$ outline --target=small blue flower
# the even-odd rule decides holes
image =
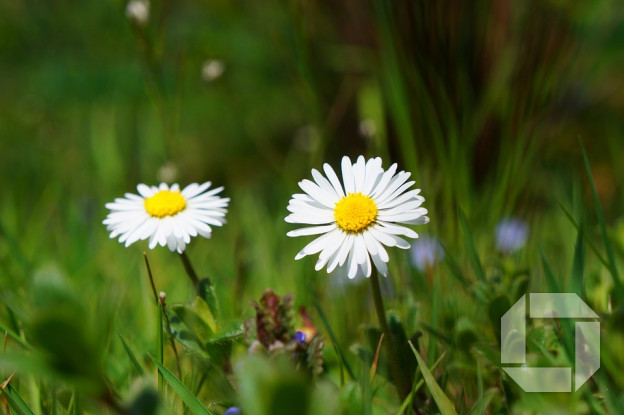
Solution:
[[[225,411],[224,415],[239,415],[242,413],[240,408],[233,406],[232,406]]]
[[[432,266],[437,262],[444,258],[444,251],[440,243],[436,238],[427,236],[422,236],[413,242],[410,251],[411,263],[423,273],[428,268]]]
[[[295,341],[296,341],[301,344],[304,344],[306,340],[306,333],[305,333],[301,331],[297,331],[294,336]]]
[[[512,253],[523,247],[526,243],[528,238],[528,227],[525,221],[515,218],[508,218],[500,221],[496,228],[496,246],[499,251],[507,254]]]

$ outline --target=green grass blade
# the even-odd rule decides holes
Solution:
[[[620,303],[624,302],[624,287],[620,281],[614,255],[607,231],[606,225],[595,185],[591,171],[591,167],[585,149],[581,140],[579,140],[588,177],[594,202],[596,213],[600,228],[608,260],[609,266],[608,268],[612,276],[617,295]]]
[[[15,389],[8,383],[5,388],[0,388],[3,394],[11,408],[19,415],[34,415],[34,413],[28,406]]]
[[[583,232],[583,224],[581,220],[575,245],[572,268],[567,290],[569,292],[574,292],[584,299],[584,270],[585,254]]]
[[[135,368],[140,376],[144,376],[145,372],[145,371],[137,359],[135,355],[123,337],[119,332],[118,335],[121,341],[125,351],[133,364]]]
[[[71,395],[71,397],[67,407],[66,415],[71,415],[76,413],[75,408],[75,391],[73,391]]]
[[[332,341],[338,351],[340,358],[351,379],[356,380],[356,378],[342,350],[332,329],[326,316],[314,294],[312,292],[312,297],[314,306],[318,313],[324,325],[326,330]]]
[[[476,276],[479,281],[484,281],[486,280],[484,271],[480,260],[475,247],[473,238],[469,228],[467,222],[465,215],[460,207],[459,212],[459,217],[461,229],[464,236],[464,243],[467,250]]]
[[[444,244],[442,245],[444,252],[444,261],[448,268],[452,276],[453,276],[465,287],[469,287],[470,285],[458,263],[455,260],[452,255],[453,255]]]
[[[497,393],[497,389],[489,389],[484,395],[472,408],[468,414],[469,415],[482,415],[486,414],[487,407],[488,407],[492,399]]]
[[[410,346],[416,358],[425,382],[442,415],[455,415],[457,414],[452,403],[442,390],[429,370],[426,366],[422,358],[413,345],[411,341],[409,341]]]
[[[175,393],[177,394],[191,412],[196,415],[213,415],[213,413],[206,408],[203,404],[180,380],[153,357],[150,355],[151,360],[157,365],[159,371]]]
[[[425,381],[421,378],[419,381],[414,383],[413,387],[409,395],[406,397],[401,406],[395,415],[400,415],[404,414],[406,410],[409,406],[413,400],[413,396],[420,388]],[[431,367],[431,370],[435,369],[445,356],[444,352],[438,359]],[[416,376],[413,377],[416,378]]]
[[[8,336],[10,338],[21,346],[30,351],[31,347],[28,343],[27,343],[17,334],[1,323],[0,324],[0,332],[6,333]]]
[[[547,282],[548,288],[550,292],[557,293],[561,292],[561,288],[558,281],[555,277],[549,264],[545,256],[540,249],[540,256],[544,270]]]
[[[569,358],[573,358],[575,352],[574,347],[575,340],[574,335],[575,331],[573,323],[568,319],[562,319],[561,324],[563,332],[563,345]],[[561,293],[562,291],[558,282],[552,271],[551,267],[542,251],[540,251],[540,255],[544,270],[547,279],[549,291],[555,293]]]
[[[584,235],[584,239],[589,247],[594,253],[601,263],[607,268],[609,268],[609,264],[592,241]],[[582,230],[580,226],[574,219],[572,215],[565,207],[560,201],[558,201],[559,205],[568,219],[578,232]]]

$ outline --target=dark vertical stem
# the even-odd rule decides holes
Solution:
[[[146,253],[144,252],[143,254],[151,287],[155,301],[157,307],[159,303],[159,299],[158,295],[153,278],[152,272],[151,269]]]
[[[191,280],[197,292],[199,289],[199,279],[187,255],[185,251],[183,251],[180,255],[183,265],[187,274]]]
[[[408,380],[403,372],[397,355],[395,346],[396,340],[390,331],[388,325],[380,289],[380,285],[377,271],[374,267],[370,278],[375,308],[378,320],[386,339],[386,348],[391,371],[398,394],[401,401],[405,400],[411,391],[411,387]]]

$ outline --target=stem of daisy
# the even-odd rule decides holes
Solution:
[[[411,388],[408,380],[401,369],[401,366],[395,351],[395,346],[396,340],[390,331],[387,322],[386,314],[380,289],[380,284],[377,270],[373,267],[371,278],[370,277],[373,296],[377,317],[383,333],[386,340],[385,344],[389,359],[390,367],[396,388],[401,401],[404,401],[411,392]]]
[[[180,255],[183,265],[197,292],[199,289],[200,281],[185,251],[183,251]]]
[[[163,364],[164,360],[163,343],[163,311],[160,299],[157,293],[151,269],[146,253],[144,252],[143,254],[151,286],[155,300],[156,310],[157,338],[156,351],[159,363]],[[164,389],[164,380],[161,372],[157,369],[158,383],[158,387],[160,394]]]

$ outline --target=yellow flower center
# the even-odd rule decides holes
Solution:
[[[334,210],[334,217],[338,226],[346,232],[352,233],[356,233],[365,229],[375,221],[378,211],[377,207],[372,198],[361,193],[349,193],[346,197],[342,197],[336,204]]]
[[[163,190],[144,200],[144,205],[147,213],[153,217],[162,218],[169,216],[173,216],[182,211],[186,208],[186,201],[179,191],[174,192],[167,190]]]

